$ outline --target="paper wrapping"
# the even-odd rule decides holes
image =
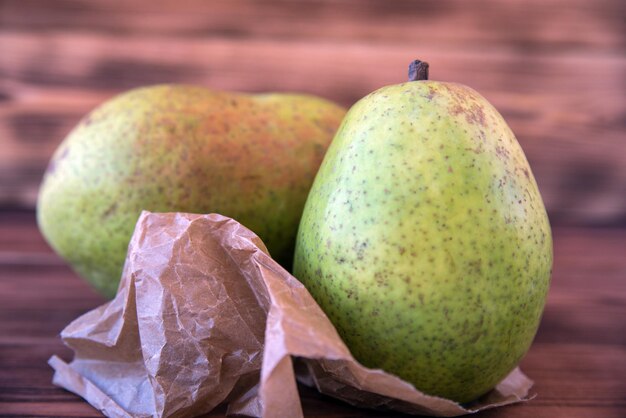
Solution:
[[[272,259],[262,241],[252,232],[234,220],[217,214],[204,215],[142,212],[131,240],[120,286],[114,299],[74,320],[60,333],[64,343],[74,350],[76,356],[69,365],[55,355],[48,361],[55,370],[53,383],[79,395],[108,417],[192,417],[207,413],[220,404],[228,403],[227,413],[270,418],[303,416],[296,381],[315,387],[321,392],[357,406],[392,410],[412,414],[455,416],[476,412],[483,409],[527,400],[532,382],[517,368],[493,390],[477,401],[464,407],[452,401],[423,394],[399,378],[385,372],[364,367],[354,359],[329,320],[302,284]]]

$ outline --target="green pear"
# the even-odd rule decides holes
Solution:
[[[52,247],[81,275],[107,296],[112,296],[117,289],[129,241],[141,210],[207,213],[214,212],[235,218],[260,236],[274,257],[285,264],[292,262],[296,233],[304,202],[322,158],[345,112],[343,108],[317,97],[293,94],[273,94],[251,95],[213,91],[200,87],[180,85],[161,85],[132,90],[105,103],[87,115],[62,143],[52,158],[41,186],[38,203],[38,223],[43,234]]]
[[[551,231],[542,199],[524,154],[515,137],[497,110],[477,92],[460,84],[427,80],[427,64],[417,61],[412,73],[420,75],[414,81],[382,88],[364,97],[350,109],[330,146],[311,189],[300,224],[295,251],[294,275],[302,281],[326,313],[357,360],[366,366],[383,369],[406,380],[425,393],[467,403],[488,392],[514,368],[527,351],[537,330],[549,286],[552,262]]]

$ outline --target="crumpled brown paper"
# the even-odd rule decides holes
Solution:
[[[228,413],[260,417],[303,417],[296,380],[357,406],[390,409],[412,414],[455,416],[525,400],[533,383],[517,368],[491,392],[467,408],[445,399],[425,395],[397,377],[378,370],[368,369],[356,362],[330,322],[303,285],[268,256],[265,246],[256,235],[232,219],[217,214],[199,215],[176,213],[160,214],[145,212],[140,217],[130,244],[122,279],[115,299],[79,317],[62,331],[62,340],[76,352],[70,365],[54,355],[49,362],[55,370],[53,383],[81,396],[108,417],[189,417],[205,414],[221,403],[228,403]]]

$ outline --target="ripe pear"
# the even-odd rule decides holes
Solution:
[[[350,109],[330,146],[308,196],[298,233],[294,263],[294,275],[301,280],[328,315],[356,359],[366,366],[383,369],[406,380],[425,393],[465,403],[487,393],[515,367],[527,351],[536,333],[549,287],[552,262],[551,231],[542,199],[525,155],[509,127],[494,107],[477,92],[461,84],[427,80],[427,64],[416,61],[413,67],[414,81],[384,87],[364,97]]]
[[[117,288],[129,241],[141,210],[161,212],[172,211],[203,213],[216,212],[236,219],[257,233],[265,242],[272,256],[285,264],[292,262],[296,233],[304,202],[322,158],[345,112],[341,107],[317,97],[294,94],[271,94],[251,95],[214,91],[201,87],[181,85],[159,85],[132,90],[106,102],[86,116],[61,144],[51,160],[41,187],[38,202],[38,223],[43,234],[52,247],[81,275],[107,296],[112,296]]]

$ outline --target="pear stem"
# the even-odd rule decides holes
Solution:
[[[426,62],[418,60],[414,60],[416,61],[411,62],[409,66],[409,81],[415,81],[428,80],[429,70],[429,64]]]

